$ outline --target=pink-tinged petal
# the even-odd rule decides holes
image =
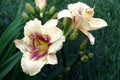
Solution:
[[[31,76],[32,76],[40,72],[42,67],[46,64],[47,58],[46,56],[43,57],[38,60],[36,60],[30,59],[30,53],[28,52],[24,54],[23,55],[23,56],[21,60],[21,66],[23,70],[25,73],[30,75]]]
[[[90,24],[91,28],[90,30],[95,30],[108,26],[105,20],[98,18],[91,18],[90,21],[87,22]]]
[[[48,54],[52,54],[55,53],[62,48],[63,44],[64,41],[65,43],[65,37],[63,35],[61,38],[52,44],[50,46],[48,50]]]
[[[47,64],[51,64],[54,65],[58,63],[57,58],[55,54],[48,54],[47,57]]]
[[[36,33],[41,34],[45,34],[45,31],[41,28],[42,24],[41,26],[41,21],[36,18],[33,20],[29,20],[31,21],[27,22],[24,28],[24,35],[26,36],[30,36],[31,34],[34,35]]]
[[[95,39],[91,33],[85,30],[80,29],[88,38],[90,42],[91,45],[94,45]]]
[[[48,21],[41,27],[45,29],[52,27],[56,27],[58,23],[58,20],[56,19],[52,19]]]
[[[68,17],[72,19],[72,16],[70,11],[66,9],[63,10],[58,13],[58,19],[65,18],[63,17]]]
[[[25,44],[23,40],[15,40],[14,42],[16,47],[19,49],[21,49],[19,50],[23,53],[29,52],[29,49],[27,45],[26,46],[26,42]]]

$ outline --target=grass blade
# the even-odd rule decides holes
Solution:
[[[17,53],[10,58],[4,63],[0,66],[0,70],[2,70],[0,74],[0,80],[2,80],[13,67],[20,61],[22,55],[21,52],[19,52]]]

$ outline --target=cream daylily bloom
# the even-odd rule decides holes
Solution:
[[[105,22],[103,19],[97,18],[93,18],[94,12],[94,8],[90,8],[87,4],[80,2],[72,4],[70,4],[68,5],[68,9],[65,9],[63,10],[58,13],[58,19],[60,19],[64,17],[68,17],[72,19],[73,20],[72,27],[75,28],[79,29],[81,31],[87,36],[90,41],[91,45],[93,45],[95,40],[95,39],[90,32],[87,31],[89,31],[96,30],[104,27],[107,26],[106,20]]]
[[[35,3],[37,7],[40,7],[38,8],[42,11],[44,11],[46,7],[46,2],[47,4],[46,0],[35,0]]]
[[[24,38],[20,40],[16,40],[14,41],[17,48],[20,49],[20,50],[23,54],[23,56],[21,60],[21,64],[22,68],[25,73],[30,75],[31,76],[35,75],[36,74],[41,71],[41,68],[46,64],[53,64],[51,65],[57,64],[57,58],[55,54],[56,52],[62,48],[63,44],[63,43],[65,40],[65,38],[63,34],[62,30],[61,30],[58,28],[56,26],[58,22],[58,20],[57,19],[53,19],[47,22],[43,25],[42,25],[40,20],[36,19],[32,20],[29,20],[31,21],[27,22],[24,28]]]

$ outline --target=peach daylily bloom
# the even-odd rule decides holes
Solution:
[[[51,65],[57,64],[57,58],[55,54],[56,52],[62,48],[63,43],[65,40],[65,38],[63,34],[62,30],[61,30],[55,26],[57,25],[58,21],[57,19],[52,19],[47,22],[43,25],[42,26],[41,21],[36,18],[37,19],[31,20],[28,22],[26,24],[24,28],[24,38],[20,40],[16,40],[14,41],[17,48],[20,49],[20,50],[23,54],[23,56],[21,60],[21,64],[22,68],[25,73],[30,75],[31,76],[35,75],[36,74],[41,71],[41,68],[46,64],[53,64]]]
[[[70,4],[68,5],[68,9],[65,9],[59,12],[58,15],[58,19],[60,19],[64,17],[68,17],[72,19],[73,20],[72,27],[78,29],[86,35],[90,41],[91,45],[93,45],[95,40],[95,39],[91,33],[88,31],[96,30],[104,27],[107,26],[106,20],[105,22],[104,20],[99,18],[95,18],[93,17],[94,13],[94,8],[90,8],[87,4],[80,2],[72,4]]]

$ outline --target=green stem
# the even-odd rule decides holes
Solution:
[[[68,28],[70,29],[66,32],[68,33],[65,33],[65,37],[67,38],[69,34],[72,30],[72,28]]]
[[[75,61],[71,66],[71,69],[80,61],[80,57],[78,55]]]
[[[80,46],[80,50],[83,51],[85,50],[87,45],[88,39],[87,37],[85,38],[84,39]]]
[[[69,35],[68,40],[72,40],[76,39],[77,35],[77,30],[74,30],[70,36]]]
[[[64,50],[64,44],[62,50],[62,54],[63,64],[63,68],[66,68],[66,58]]]
[[[64,45],[63,44],[62,53],[63,65],[63,73],[62,80],[65,80],[66,74],[65,70],[67,66],[66,59],[66,57],[64,49]]]

